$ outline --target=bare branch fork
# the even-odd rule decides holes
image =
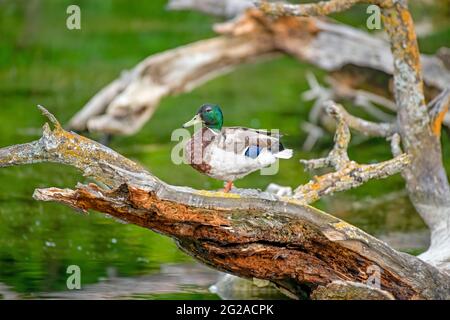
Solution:
[[[319,125],[321,122],[326,124],[327,120],[324,101],[331,100],[337,101],[350,100],[355,106],[359,106],[369,115],[377,121],[390,122],[394,120],[393,116],[379,109],[374,105],[379,105],[392,112],[396,112],[397,108],[394,102],[382,96],[363,90],[354,89],[344,82],[335,79],[327,76],[324,80],[331,86],[327,87],[320,85],[316,77],[312,73],[308,72],[306,76],[310,89],[302,93],[302,99],[308,101],[315,100],[312,108],[309,114],[309,122],[313,125]],[[431,117],[440,120],[444,126],[450,127],[450,114],[446,113],[445,104],[449,89],[445,89],[429,103],[429,112]],[[364,135],[369,136],[387,136],[392,130],[394,125],[386,123],[381,123],[375,126],[375,131],[371,130],[371,125],[354,128]],[[305,132],[309,134],[315,135],[315,132],[311,130],[310,125],[305,127]],[[437,122],[435,130],[440,130],[442,124]],[[385,134],[379,133],[378,127],[387,133]],[[304,143],[311,150],[312,145]],[[434,106],[441,106],[441,110]],[[363,124],[365,120],[357,122]],[[347,122],[352,122],[350,117]]]
[[[329,88],[320,85],[316,77],[309,71],[306,76],[310,89],[302,93],[302,98],[307,101],[316,100],[313,109],[314,111],[317,107],[321,111],[322,102],[328,100],[338,101],[339,100],[350,100],[356,106],[362,107],[368,114],[381,121],[393,121],[393,116],[382,111],[376,108],[374,104],[376,104],[384,107],[390,111],[396,111],[395,103],[384,97],[367,91],[354,89],[347,84],[339,81],[331,77],[326,77],[325,80],[330,86]],[[317,123],[317,116],[318,111],[316,111],[313,118],[310,114],[310,121]]]
[[[182,249],[204,263],[222,271],[246,278],[257,278],[271,281],[291,297],[327,298],[428,299],[450,299],[450,276],[415,257],[395,251],[384,243],[339,219],[306,205],[301,201],[254,190],[239,189],[234,195],[168,185],[152,175],[145,169],[104,146],[74,133],[65,131],[51,114],[42,109],[53,125],[53,129],[46,123],[42,138],[36,141],[0,149],[0,167],[42,162],[64,163],[76,167],[88,176],[106,185],[109,189],[103,189],[94,184],[78,185],[75,190],[52,188],[35,190],[34,198],[38,200],[56,201],[85,212],[90,209],[106,213],[120,219],[164,234],[174,238]],[[381,289],[374,289],[366,284],[373,264],[381,268]],[[338,149],[334,154],[342,154]]]
[[[411,201],[431,231],[431,247],[420,257],[437,265],[444,266],[450,264],[450,188],[446,172],[443,165],[440,138],[440,129],[445,113],[445,108],[434,117],[429,115],[429,111],[425,103],[423,85],[420,56],[412,18],[408,9],[406,0],[333,0],[309,4],[294,5],[283,3],[258,2],[260,9],[267,14],[279,16],[311,16],[324,15],[345,10],[357,3],[369,3],[378,5],[381,9],[385,29],[389,37],[393,59],[394,92],[397,109],[397,126],[405,150],[411,157],[411,163],[403,173]],[[446,101],[444,98],[438,101]]]
[[[390,138],[398,143],[399,137],[395,131],[395,127],[391,125],[370,123],[366,121],[352,116],[345,111],[342,106],[338,105],[331,101],[325,102],[327,113],[337,121],[337,125],[335,137],[335,145],[327,157],[318,159],[306,160],[300,160],[304,165],[306,170],[311,171],[316,169],[330,167],[337,171],[316,177],[308,183],[297,188],[294,197],[306,203],[311,203],[326,195],[327,195],[357,187],[372,179],[381,179],[402,171],[410,162],[410,158],[407,154],[401,153],[396,155],[394,159],[375,164],[361,165],[349,159],[347,152],[348,145],[350,141],[349,119],[353,128],[376,134],[381,136]]]

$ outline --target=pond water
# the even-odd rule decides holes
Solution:
[[[78,182],[89,182],[72,168],[51,164],[0,169],[0,298],[33,299],[39,298],[90,299],[215,299],[229,297],[228,293],[212,293],[209,288],[219,279],[219,273],[201,266],[177,249],[172,240],[145,229],[121,223],[95,212],[84,215],[57,204],[36,202],[31,197],[34,189],[40,187],[73,187]],[[44,120],[35,106],[42,103],[64,123],[87,102],[90,97],[120,74],[121,70],[132,67],[148,55],[214,35],[210,27],[218,19],[191,12],[165,12],[163,0],[145,2],[124,0],[80,1],[83,17],[81,31],[70,31],[65,28],[66,8],[70,1],[50,1],[39,1],[32,11],[27,1],[1,1],[0,9],[0,147],[38,139]],[[263,128],[280,128],[285,134],[284,143],[295,150],[295,157],[282,163],[276,176],[263,176],[255,173],[237,182],[238,187],[263,189],[271,182],[294,187],[309,180],[310,175],[304,172],[298,159],[318,157],[326,153],[332,144],[332,133],[325,135],[310,153],[300,149],[307,134],[299,129],[302,119],[306,119],[312,103],[299,100],[299,93],[307,89],[304,73],[309,70],[322,79],[323,72],[284,56],[276,60],[242,67],[235,72],[221,77],[190,93],[164,100],[149,123],[136,136],[116,137],[111,142],[112,148],[144,165],[160,178],[172,184],[189,186],[201,189],[218,189],[222,183],[199,174],[190,167],[174,165],[170,160],[170,152],[175,143],[170,141],[171,132],[191,117],[201,103],[216,102],[222,105],[227,126],[239,125]],[[346,220],[381,238],[404,251],[417,255],[427,247],[428,235],[424,225],[405,195],[403,180],[398,175],[385,180],[371,182],[360,188],[324,199],[314,205]],[[364,164],[390,158],[388,143],[380,139],[365,139],[355,135],[350,148],[350,157]],[[449,42],[450,27],[446,26],[422,41],[426,50],[434,51],[439,44]],[[81,268],[81,291],[67,291],[67,267],[75,264]],[[347,22],[360,26],[361,20],[356,13],[343,16]],[[450,159],[450,153],[446,146],[444,159]]]

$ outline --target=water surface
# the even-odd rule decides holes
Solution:
[[[165,299],[214,299],[220,297],[207,289],[217,280],[218,273],[200,266],[176,248],[172,240],[145,229],[120,223],[94,211],[85,216],[58,204],[35,202],[31,196],[34,189],[40,187],[74,187],[77,182],[89,182],[72,168],[52,163],[0,169],[0,299],[72,298]],[[82,31],[70,31],[65,28],[65,9],[72,1],[37,1],[37,8],[29,9],[30,1],[1,1],[0,9],[0,147],[38,139],[45,120],[36,109],[37,104],[43,104],[64,123],[95,93],[120,74],[121,70],[132,67],[148,55],[214,35],[210,25],[218,19],[191,12],[164,12],[165,1],[132,1],[126,0],[79,1],[82,12]],[[321,79],[324,72],[285,57],[262,64],[247,65],[230,74],[217,79],[188,94],[164,99],[150,122],[135,136],[114,138],[110,147],[146,166],[156,175],[169,183],[203,189],[218,189],[222,183],[199,174],[188,166],[176,166],[170,160],[170,152],[175,143],[170,141],[171,132],[191,117],[200,104],[213,101],[222,105],[227,126],[239,125],[263,128],[278,128],[285,133],[284,143],[295,150],[295,156],[290,161],[282,161],[277,176],[263,176],[255,173],[236,183],[238,187],[264,189],[270,182],[295,187],[311,178],[298,163],[298,159],[324,156],[332,144],[332,133],[322,138],[311,152],[302,152],[301,147],[306,135],[300,128],[301,119],[306,119],[312,103],[299,100],[299,93],[307,89],[304,72],[312,71]],[[426,248],[428,236],[424,225],[404,194],[404,181],[398,175],[385,180],[371,182],[360,188],[324,199],[314,205],[350,222],[408,252],[417,254]],[[381,139],[366,140],[356,136],[350,147],[350,157],[366,164],[391,158],[388,144]],[[421,40],[422,51],[433,52],[444,43],[450,44],[450,27],[440,20],[440,29]],[[68,265],[79,265],[82,271],[82,291],[68,291],[66,287]],[[360,26],[364,23],[358,10],[339,16],[347,22]],[[444,159],[449,159],[449,149],[445,147]]]

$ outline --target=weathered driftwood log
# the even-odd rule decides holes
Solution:
[[[276,53],[269,37],[264,34],[260,34],[256,37],[245,35],[234,37],[220,37],[201,41],[151,56],[139,64],[131,71],[127,71],[119,78],[103,89],[89,101],[87,105],[70,120],[69,127],[78,130],[85,130],[105,132],[111,134],[132,134],[139,130],[152,115],[163,97],[188,91],[221,74],[228,72],[236,65],[251,62],[256,58],[260,59],[270,54]]]
[[[143,168],[106,147],[79,135],[65,131],[51,114],[42,109],[54,125],[53,131],[46,123],[42,138],[33,142],[0,149],[0,167],[42,162],[53,162],[71,165],[81,170],[84,174],[106,185],[106,190],[94,184],[78,185],[75,190],[52,188],[35,190],[34,199],[64,203],[83,212],[92,209],[108,214],[124,221],[156,231],[174,238],[182,249],[204,263],[217,269],[243,277],[269,280],[292,297],[331,298],[347,297],[358,298],[435,299],[450,299],[450,278],[448,274],[413,256],[398,252],[354,226],[292,198],[282,197],[254,190],[240,190],[235,194],[227,194],[168,185],[152,175]],[[374,289],[366,281],[372,276],[373,268],[380,268],[380,289]]]
[[[360,74],[362,70],[375,70],[388,74],[393,74],[393,61],[388,44],[384,40],[375,38],[367,33],[351,27],[313,18],[282,17],[274,18],[264,16],[260,11],[253,9],[247,11],[235,19],[215,26],[215,31],[224,36],[197,42],[148,57],[132,70],[125,73],[94,96],[69,122],[69,128],[81,131],[86,129],[110,134],[135,134],[148,121],[163,97],[189,91],[207,81],[232,70],[235,66],[262,58],[276,57],[276,53],[284,53],[328,71],[339,72],[349,65],[357,66]],[[421,55],[425,82],[431,88],[442,90],[450,81],[450,73],[439,58],[427,55]],[[368,77],[354,76],[351,81],[368,81],[374,77]],[[346,71],[344,75],[334,74],[341,77],[339,81],[349,81]]]

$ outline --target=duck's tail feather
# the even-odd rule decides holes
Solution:
[[[273,155],[277,158],[284,159],[290,159],[293,155],[293,150],[291,149],[285,149]]]

